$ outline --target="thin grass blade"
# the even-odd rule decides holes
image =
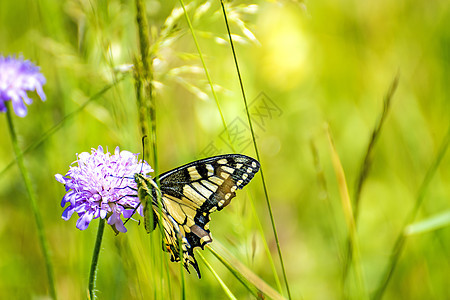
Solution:
[[[450,210],[442,213],[434,215],[424,220],[408,225],[405,229],[405,235],[415,235],[425,233],[449,226],[450,226]]]
[[[360,167],[360,171],[355,186],[355,192],[353,200],[354,218],[356,227],[358,221],[361,193],[370,169],[374,150],[376,143],[379,138],[389,110],[391,105],[391,101],[398,85],[399,77],[398,73],[394,78],[384,98],[383,110],[372,132],[370,140],[367,146],[366,152]],[[347,240],[347,252],[344,263],[344,268],[343,277],[344,283],[347,278],[349,268],[352,262],[352,251],[349,237]]]
[[[286,299],[249,269],[244,265],[230,253],[226,248],[221,245],[216,240],[215,247],[219,247],[222,254],[226,256],[226,258],[223,257],[209,245],[206,246],[223,265],[248,289],[251,294],[260,299],[262,299],[266,296],[272,299]]]
[[[227,296],[228,296],[228,298],[233,300],[237,300],[237,298],[236,298],[228,287],[220,277],[217,273],[207,261],[202,254],[201,251],[197,251],[197,254],[211,272],[216,279],[217,280]]]
[[[338,184],[342,207],[348,229],[352,252],[352,256],[354,257],[354,265],[353,263],[356,279],[356,283],[360,299],[366,299],[367,295],[365,290],[360,261],[359,248],[357,237],[356,227],[350,198],[345,174],[339,156],[337,152],[328,125],[327,127],[327,134],[332,162]]]
[[[373,299],[381,299],[391,279],[401,255],[405,243],[407,239],[407,235],[405,235],[405,230],[407,226],[413,222],[424,200],[428,187],[442,160],[445,155],[450,143],[450,125],[442,142],[433,162],[427,172],[418,191],[418,194],[414,206],[406,219],[393,247],[389,261],[383,273],[379,284],[373,297]]]
[[[263,169],[259,153],[252,122],[249,111],[244,87],[235,50],[231,32],[230,29],[224,2],[221,0],[220,3],[221,3],[224,19],[227,30],[230,45],[232,52],[233,58],[235,63],[237,75],[238,77],[242,95],[246,113],[248,122],[250,128],[254,149],[258,160],[261,164],[260,171],[264,193],[265,195],[266,203],[269,213],[273,232],[277,246],[277,250],[280,262],[284,280],[289,300],[291,299],[291,295],[282,254],[273,214],[265,181]]]

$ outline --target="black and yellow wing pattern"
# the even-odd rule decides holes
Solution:
[[[180,243],[182,248],[183,262],[185,268],[189,272],[188,266],[192,265],[200,278],[200,273],[197,262],[194,256],[194,248],[199,247],[203,249],[206,244],[212,241],[209,228],[210,214],[216,210],[220,211],[229,204],[236,195],[235,190],[244,188],[258,171],[260,167],[259,161],[247,156],[238,154],[229,154],[211,157],[193,162],[159,175],[160,185],[161,208],[158,208],[157,195],[157,186],[153,180],[139,173],[135,175],[135,179],[138,184],[138,194],[141,202],[145,203],[144,198],[151,195],[152,199],[153,223],[149,224],[148,219],[145,223],[147,231],[153,230],[160,221],[162,226],[164,239],[164,249],[171,254],[171,261],[180,261]],[[144,205],[144,210],[148,209]]]

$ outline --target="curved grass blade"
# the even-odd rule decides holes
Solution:
[[[385,96],[384,101],[383,110],[375,127],[372,132],[370,140],[368,144],[366,152],[360,167],[360,171],[357,178],[355,192],[353,202],[354,216],[355,222],[355,226],[357,226],[358,218],[359,214],[360,200],[362,189],[367,177],[370,170],[373,153],[376,143],[381,133],[382,127],[385,122],[389,109],[391,105],[391,101],[396,90],[398,85],[399,77],[398,73],[394,78]],[[343,278],[343,282],[345,282],[347,277],[349,268],[352,262],[352,252],[350,239],[348,236],[347,243],[347,252],[344,263]]]
[[[361,266],[360,262],[359,245],[357,238],[356,226],[355,222],[350,198],[344,170],[334,144],[329,127],[327,127],[327,134],[331,155],[332,162],[338,184],[341,200],[343,210],[349,233],[349,239],[351,244],[352,254],[354,258],[354,268],[359,295],[358,296],[359,299],[366,299],[367,297],[366,291],[364,287],[364,280],[362,274]]]
[[[396,90],[398,85],[399,77],[398,73],[394,78],[389,87],[384,99],[383,110],[371,135],[364,158],[361,165],[359,175],[357,179],[355,193],[353,201],[353,206],[355,222],[356,224],[358,220],[360,199],[361,194],[364,183],[370,170],[371,164],[372,154],[376,143],[380,135],[381,131],[386,119],[389,109],[391,105],[391,101]]]
[[[228,22],[227,14],[223,0],[220,0],[221,4],[226,27],[228,35],[233,57],[235,64],[240,86],[244,104],[247,117],[252,137],[253,145],[257,159],[261,164],[261,159],[259,153],[252,122],[250,116],[244,87],[239,67],[232,37]],[[262,164],[260,170],[263,188],[271,222],[273,232],[277,246],[277,250],[286,287],[289,299],[291,299],[291,295],[286,273],[279,240],[276,228],[273,214],[266,185],[263,171]]]
[[[197,253],[200,258],[211,272],[216,279],[217,280],[227,296],[228,296],[228,298],[233,300],[237,300],[237,299],[223,281],[217,273],[212,267],[206,260],[200,251],[197,251]]]
[[[450,226],[450,210],[442,213],[437,214],[418,222],[416,222],[407,226],[404,233],[407,236],[420,234],[433,231],[445,227]]]
[[[247,289],[254,296],[259,299],[264,299],[266,296],[272,299],[279,300],[284,299],[280,294],[255,274],[238,260],[231,255],[228,250],[217,242],[216,242],[215,246],[220,248],[220,252],[227,256],[226,259],[220,255],[209,245],[205,245],[214,255]]]
[[[277,287],[280,293],[282,293],[282,287],[276,269],[267,241],[264,234],[264,230],[261,222],[258,216],[254,203],[253,199],[250,192],[248,192],[248,194],[253,213],[255,217],[260,235],[262,238],[263,245],[268,259],[269,260],[269,264],[272,270]]]
[[[389,262],[384,271],[382,277],[375,293],[372,299],[380,299],[382,298],[391,278],[402,253],[404,245],[407,239],[407,235],[405,235],[405,230],[407,226],[413,222],[424,200],[427,189],[443,158],[444,157],[450,143],[450,126],[449,126],[446,134],[441,144],[438,152],[432,164],[426,174],[419,189],[415,204],[407,218],[406,218],[401,230],[398,235],[390,256]]]
[[[319,192],[319,199],[324,202],[328,209],[329,216],[331,216],[329,222],[330,232],[326,235],[332,236],[336,249],[338,249],[337,258],[341,262],[343,259],[343,255],[341,247],[339,246],[338,235],[336,228],[338,228],[338,222],[334,213],[332,205],[329,194],[328,187],[324,172],[322,165],[320,161],[319,154],[315,143],[311,139],[310,145],[317,177]]]

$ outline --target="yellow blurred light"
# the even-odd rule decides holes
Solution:
[[[260,20],[260,26],[261,30],[260,34],[262,57],[261,71],[266,81],[269,81],[277,87],[281,89],[289,89],[295,87],[303,78],[305,74],[305,65],[309,50],[303,27],[300,13],[285,7],[275,10],[265,11]]]

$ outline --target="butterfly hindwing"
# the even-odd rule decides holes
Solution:
[[[221,210],[230,203],[231,199],[236,196],[235,191],[244,187],[254,176],[258,172],[260,165],[255,159],[244,155],[234,154],[228,154],[207,158],[190,163],[167,172],[160,175],[160,186],[162,206],[159,211],[155,197],[156,193],[152,189],[153,201],[153,214],[163,226],[164,230],[164,249],[170,253],[172,261],[180,261],[180,254],[179,241],[180,239],[183,251],[183,264],[188,271],[189,264],[193,266],[200,277],[200,272],[194,254],[194,248],[199,247],[203,249],[206,244],[212,241],[209,230],[210,214],[217,210]]]

